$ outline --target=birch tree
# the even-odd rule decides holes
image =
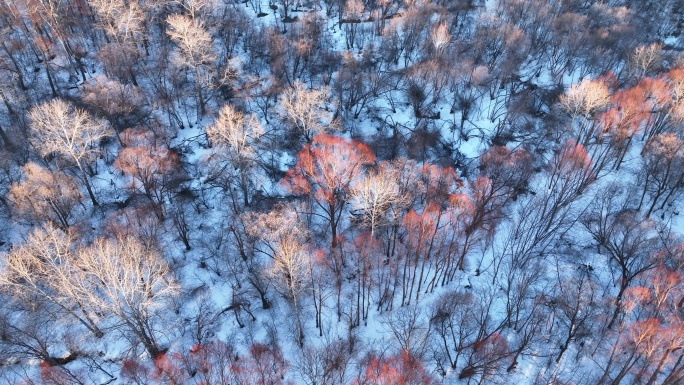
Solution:
[[[200,20],[181,15],[175,14],[170,16],[166,19],[169,26],[167,33],[171,40],[178,46],[177,56],[173,59],[175,64],[180,68],[186,67],[192,70],[199,109],[198,114],[200,116],[205,114],[205,97],[201,89],[209,84],[209,78],[211,67],[216,59],[212,49],[213,42],[211,37]]]
[[[296,320],[296,336],[298,344],[303,347],[304,335],[300,306],[300,296],[309,285],[311,272],[311,262],[312,258],[305,246],[309,235],[294,208],[290,206],[278,206],[270,212],[257,215],[251,213],[247,215],[247,222],[252,224],[247,230],[248,234],[258,238],[261,244],[256,249],[271,259],[273,263],[264,265],[265,274],[272,279],[276,288],[284,297],[292,301]]]
[[[376,170],[367,172],[351,189],[350,193],[351,197],[350,203],[354,210],[357,210],[362,217],[363,223],[369,227],[371,231],[371,235],[375,235],[376,228],[389,222],[392,220],[385,217],[387,211],[396,206],[401,207],[406,205],[409,200],[408,193],[402,192],[399,183],[399,173],[392,167],[391,163],[386,162],[382,162]]]
[[[90,180],[94,173],[92,167],[101,152],[100,141],[109,135],[106,125],[83,110],[76,108],[62,99],[56,99],[34,107],[29,111],[30,123],[30,141],[42,156],[58,155],[58,159],[69,165],[77,167],[78,171],[75,175],[82,181],[94,206],[99,205],[93,192]]]
[[[145,246],[131,236],[117,239],[98,238],[92,245],[79,249],[74,257],[75,273],[71,282],[76,298],[82,298],[90,307],[112,316],[116,322],[114,326],[133,335],[145,348],[151,357],[157,357],[163,350],[159,336],[165,331],[161,328],[164,318],[164,311],[169,300],[179,292],[179,285],[171,275],[170,268],[157,252]]]
[[[52,303],[67,314],[73,317],[99,338],[104,335],[104,330],[118,330],[143,344],[150,356],[155,357],[163,350],[160,343],[160,336],[162,332],[163,314],[169,299],[178,293],[179,286],[171,276],[169,267],[159,254],[132,237],[122,237],[115,239],[98,238],[89,246],[78,245],[73,237],[53,228],[35,231],[25,243],[14,251],[3,256],[3,268],[0,272],[0,286],[16,296],[30,302],[33,295]]]
[[[72,317],[96,336],[100,337],[104,334],[98,325],[95,312],[75,291],[73,278],[75,273],[75,267],[73,263],[73,239],[69,234],[52,227],[48,227],[44,230],[36,230],[28,238],[26,242],[9,253],[2,256],[3,267],[0,271],[0,287],[14,296],[28,302],[38,299],[54,304],[61,311]]]
[[[219,116],[213,125],[209,126],[206,130],[209,140],[220,147],[219,151],[238,172],[239,187],[242,192],[245,206],[249,206],[249,187],[253,183],[250,172],[255,167],[257,152],[255,148],[264,132],[263,128],[257,117],[251,114],[246,116],[229,105],[225,105],[221,108]]]
[[[105,32],[108,43],[110,37],[115,40],[118,44],[125,44],[129,42],[142,32],[145,19],[145,15],[138,2],[125,2],[121,0],[88,0],[88,4],[94,9],[97,15],[97,21],[100,27]]]
[[[285,91],[280,97],[281,114],[285,120],[295,127],[297,131],[304,135],[307,143],[311,142],[314,136],[325,133],[330,124],[329,120],[321,110],[321,106],[325,101],[327,92],[326,89],[307,89],[303,83],[299,82],[295,82],[294,86]]]

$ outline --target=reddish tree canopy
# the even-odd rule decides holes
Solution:
[[[298,163],[287,172],[280,184],[287,190],[296,194],[306,194],[313,193],[316,201],[330,203],[336,200],[340,190],[346,190],[351,182],[360,174],[364,165],[372,164],[375,160],[375,156],[370,148],[362,142],[337,136],[324,134],[314,137],[311,143],[306,145],[298,154]]]
[[[386,358],[382,358],[372,354],[367,357],[365,361],[365,369],[361,376],[352,383],[355,385],[429,385],[434,383],[434,379],[427,372],[419,360],[404,349],[401,352],[393,356]]]
[[[375,162],[375,156],[370,148],[364,143],[351,139],[324,134],[317,136],[298,153],[298,161],[294,167],[288,171],[281,182],[281,186],[287,191],[296,194],[309,194],[317,205],[323,211],[323,215],[329,222],[333,247],[336,245],[337,231],[337,225],[341,216],[345,201],[345,197],[352,182],[360,176],[365,166]]]

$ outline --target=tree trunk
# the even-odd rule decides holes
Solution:
[[[9,138],[4,130],[2,126],[0,126],[0,139],[5,143],[5,147],[10,150],[14,148],[14,147],[13,143],[9,140]]]
[[[89,196],[92,202],[94,207],[99,207],[99,204],[96,199],[92,190],[92,188],[87,176],[87,174],[79,164],[79,168],[81,171],[82,177]]]
[[[53,97],[57,97],[58,95],[57,91],[56,91],[52,76],[50,72],[47,56],[44,51],[41,50],[42,57],[44,66]]]

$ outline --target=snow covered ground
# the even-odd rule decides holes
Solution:
[[[274,383],[315,384],[441,383],[446,384],[548,384],[643,383],[668,383],[669,370],[681,369],[671,348],[658,369],[643,363],[656,358],[624,335],[638,332],[649,304],[622,303],[618,323],[608,328],[621,284],[628,279],[633,287],[646,287],[659,265],[655,256],[677,249],[684,227],[679,210],[680,187],[675,188],[670,203],[654,210],[649,221],[639,199],[646,182],[643,131],[664,113],[649,115],[625,143],[607,128],[584,143],[572,142],[575,121],[605,124],[598,115],[613,108],[624,117],[627,104],[616,95],[639,86],[622,60],[614,65],[619,78],[611,87],[611,100],[587,117],[571,119],[556,102],[571,84],[601,76],[588,64],[558,73],[546,53],[531,52],[516,62],[520,68],[505,72],[507,42],[533,15],[525,15],[506,37],[491,40],[504,45],[488,66],[486,55],[471,59],[470,45],[478,25],[490,23],[498,30],[504,1],[490,0],[456,16],[426,2],[368,2],[355,23],[339,23],[343,17],[325,13],[337,5],[289,3],[292,23],[282,22],[282,4],[256,0],[225,7],[240,7],[253,29],[265,35],[271,25],[288,36],[313,13],[320,17],[334,54],[346,52],[350,28],[364,29],[362,44],[347,51],[359,63],[371,56],[369,72],[395,80],[378,88],[356,118],[342,107],[337,83],[343,63],[331,72],[331,86],[323,89],[322,76],[301,76],[310,88],[329,90],[321,115],[335,115],[336,129],[331,134],[371,144],[379,163],[393,156],[415,158],[416,184],[406,188],[417,196],[395,223],[394,239],[389,221],[375,241],[383,245],[369,254],[382,263],[369,262],[369,273],[351,264],[355,238],[372,248],[347,201],[350,191],[335,191],[345,204],[338,221],[342,247],[330,246],[324,205],[302,193],[296,198],[282,177],[297,166],[307,140],[293,141],[278,98],[266,97],[275,66],[254,69],[254,54],[243,41],[228,61],[236,73],[234,97],[225,99],[215,91],[207,101],[207,113],[198,119],[193,94],[171,100],[183,128],[155,103],[150,104],[152,120],[161,124],[158,147],[171,149],[181,158],[184,194],[161,194],[165,215],[155,223],[126,218],[125,226],[153,236],[182,292],[166,305],[165,316],[155,321],[153,330],[167,352],[155,362],[123,326],[113,326],[98,340],[79,331],[70,334],[71,320],[52,326],[47,349],[52,357],[69,357],[73,351],[83,357],[51,371],[39,357],[27,358],[26,350],[6,348],[4,378],[19,383],[33,377],[45,383],[174,383],[205,384],[194,354],[217,339],[233,346],[225,364],[236,383],[272,383],[248,377],[245,370],[267,372],[252,349],[259,344],[282,351],[287,369],[280,378],[271,371]],[[225,103],[256,115],[267,135],[253,143],[259,154],[249,177],[251,208],[240,203],[239,166],[226,163],[220,174],[213,171],[223,146],[209,145],[206,131]],[[90,240],[106,234],[108,225],[131,196],[143,194],[143,184],[112,165],[123,147],[112,139],[96,164],[92,185],[103,206],[99,209],[82,202],[76,213]],[[299,229],[285,228],[276,240],[270,239],[265,223],[246,222],[276,207],[275,203],[297,202],[308,264],[302,282],[271,273],[283,251],[273,247]],[[446,63],[474,62],[466,80],[452,86],[405,78],[432,57],[424,55],[437,25],[448,22],[455,36]],[[415,53],[397,54],[396,63],[383,57],[389,40],[374,31],[378,13],[371,10],[370,3],[390,4],[384,34],[410,41],[410,23],[426,22]],[[487,179],[505,184],[508,173],[524,176],[524,189],[485,201]],[[441,284],[430,285],[428,277],[444,275],[441,255],[456,255],[462,250],[466,263]],[[498,144],[510,149],[499,174],[486,168],[479,158]],[[36,224],[19,219],[6,231],[13,244],[21,245]],[[497,198],[503,201],[478,227],[466,229],[480,206],[484,212]],[[450,185],[427,171],[434,163],[441,171],[453,167],[459,178]],[[367,315],[357,316],[361,277],[368,280]],[[387,303],[379,287],[386,274],[395,274],[394,295]],[[412,282],[405,306],[400,279],[415,278],[420,263],[419,291]],[[373,374],[373,359],[401,366],[398,374],[385,369]],[[662,77],[675,65],[665,59],[649,74]],[[208,23],[216,51],[220,51],[219,25]],[[618,355],[630,347],[640,355],[630,364]],[[642,223],[634,226],[613,219],[618,211]],[[408,214],[413,213],[430,232],[409,226]],[[660,321],[662,330],[681,326],[680,318]],[[141,77],[139,87],[151,93],[153,77]],[[3,317],[5,324],[22,323],[24,314]],[[331,350],[336,350],[345,362],[329,365]],[[403,352],[419,360],[411,366],[398,358]],[[82,95],[77,87],[63,95],[77,101]],[[664,38],[665,46],[681,46],[677,37]],[[682,123],[675,120],[665,131],[678,133]],[[423,93],[411,100],[410,81]],[[599,154],[609,160],[597,174]],[[288,73],[279,87],[295,85]],[[430,233],[434,241],[422,243],[421,235]],[[105,74],[100,66],[88,81]],[[424,372],[425,378],[397,379]],[[428,14],[423,18],[406,16],[411,12]],[[350,185],[355,187],[362,177],[356,175]],[[436,204],[440,192],[449,197]],[[134,374],[146,373],[147,379],[135,378]]]

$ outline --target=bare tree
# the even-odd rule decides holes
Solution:
[[[680,273],[682,265],[682,244],[669,245],[667,251],[660,251],[651,256],[655,266],[635,281],[635,285],[625,292],[624,301],[624,319],[606,341],[606,345],[601,352],[605,352],[602,360],[598,362],[602,367],[602,375],[593,383],[602,384],[611,384],[628,383],[652,385],[656,384],[669,385],[680,384],[684,378],[684,355],[682,351],[684,347],[684,322],[681,310],[683,294],[682,277]]]
[[[420,304],[415,303],[411,305],[395,309],[390,312],[383,313],[382,320],[393,336],[400,349],[418,357],[422,356],[425,350],[427,341],[429,335],[426,315],[422,310]]]
[[[278,206],[274,211],[258,215],[248,214],[247,222],[251,225],[247,230],[250,235],[258,237],[263,245],[257,248],[260,252],[272,259],[272,264],[266,266],[266,275],[273,279],[276,289],[286,298],[292,301],[296,320],[296,338],[299,345],[303,347],[304,339],[304,332],[301,318],[300,301],[300,296],[308,287],[311,282],[310,278],[312,265],[312,256],[305,246],[308,234],[297,212],[290,206]]]
[[[465,233],[464,245],[468,245],[479,239],[480,234],[490,237],[495,234],[496,227],[506,216],[506,206],[527,190],[527,186],[532,175],[531,158],[529,154],[522,149],[513,149],[503,146],[494,146],[481,155],[479,169],[480,173],[471,183],[471,194],[473,198],[474,210],[473,217]],[[462,269],[464,255],[462,255],[458,264]]]
[[[55,153],[68,164],[74,164],[79,171],[76,175],[84,184],[94,206],[99,205],[93,192],[89,178],[93,175],[92,165],[96,160],[101,151],[100,146],[100,141],[109,135],[105,124],[89,115],[86,111],[76,108],[61,99],[55,99],[32,108],[29,113],[31,134],[30,141],[44,158]]]
[[[669,87],[671,92],[672,101],[670,114],[673,122],[678,124],[684,122],[684,68],[679,67],[671,70],[668,74],[667,78]]]
[[[155,357],[165,350],[160,343],[161,326],[166,320],[169,300],[179,292],[179,285],[171,275],[169,267],[157,252],[145,246],[132,237],[116,239],[98,239],[90,246],[79,249],[74,258],[75,271],[71,281],[76,298],[80,298],[92,308],[110,315],[123,330],[132,334],[145,348],[151,357]]]
[[[361,25],[361,18],[364,12],[364,2],[357,0],[347,0],[344,9],[344,15],[346,16],[346,20],[341,20],[340,26],[345,32],[346,48],[349,50],[354,49],[355,43],[360,49],[363,45],[363,41],[357,41],[359,25]]]
[[[309,277],[311,273],[311,257],[304,245],[297,239],[289,236],[280,239],[274,257],[273,264],[270,268],[267,273],[270,277],[274,278],[276,283],[276,288],[280,287],[281,292],[286,294],[292,301],[297,323],[297,340],[300,346],[303,346],[304,336],[304,332],[301,318],[300,303],[300,295],[307,289],[310,282]]]
[[[405,350],[401,350],[396,354],[384,357],[374,352],[369,352],[361,361],[359,366],[359,376],[351,383],[361,385],[392,385],[396,384],[415,385],[431,385],[436,383],[435,379],[431,376],[423,365],[418,357]]]
[[[406,193],[401,191],[398,179],[399,175],[398,171],[392,168],[392,163],[382,162],[376,170],[368,172],[353,185],[350,191],[351,198],[350,203],[352,207],[352,212],[357,211],[362,217],[363,223],[369,227],[371,232],[371,236],[375,236],[376,228],[392,221],[384,216],[393,206],[401,207],[406,205],[409,199]]]
[[[606,83],[599,79],[596,80],[585,78],[581,82],[571,85],[566,92],[560,98],[560,105],[571,117],[572,138],[576,139],[578,143],[588,145],[592,139],[600,139],[601,132],[595,132],[600,130],[600,124],[597,124],[593,119],[596,114],[609,106],[610,102],[610,91]]]
[[[100,27],[105,32],[108,43],[110,38],[114,39],[118,44],[123,44],[129,41],[142,32],[145,16],[138,2],[125,2],[122,0],[88,0],[88,4],[94,9],[97,14],[97,21]]]
[[[639,170],[638,179],[643,188],[639,205],[640,210],[646,201],[647,195],[650,200],[645,216],[649,217],[659,203],[661,211],[669,201],[669,204],[680,195],[684,182],[684,143],[675,133],[657,134],[647,142],[643,149],[642,166]]]
[[[249,206],[250,187],[253,183],[251,176],[257,157],[257,152],[255,147],[259,142],[264,131],[257,117],[252,114],[246,116],[229,105],[225,105],[221,109],[218,117],[214,124],[206,128],[207,136],[211,142],[220,146],[220,151],[227,159],[231,166],[239,171],[239,180],[238,184],[243,194],[244,205]]]
[[[330,129],[331,122],[329,114],[324,113],[321,108],[326,99],[327,92],[327,88],[315,89],[307,89],[303,83],[299,82],[295,82],[293,87],[288,89],[281,95],[280,102],[282,116],[302,134],[303,134],[307,142],[311,142],[314,136],[324,133]]]
[[[102,63],[105,74],[111,79],[115,79],[121,82],[126,83],[131,82],[134,86],[138,86],[138,73],[142,60],[142,56],[137,47],[132,44],[127,44],[111,43],[103,46],[97,53],[97,59]]]
[[[176,66],[180,68],[186,67],[191,69],[193,74],[198,105],[198,117],[204,115],[206,101],[202,89],[211,83],[209,80],[212,64],[215,62],[216,58],[213,52],[213,41],[210,34],[206,30],[200,20],[181,15],[175,14],[170,16],[166,19],[169,26],[167,33],[171,39],[178,47],[178,54],[173,60]]]
[[[586,215],[581,218],[581,222],[597,244],[599,251],[607,254],[608,262],[618,288],[614,303],[615,307],[607,328],[611,328],[623,310],[623,297],[626,291],[637,277],[654,267],[653,261],[649,258],[649,254],[657,250],[658,240],[656,233],[657,228],[655,222],[639,216],[636,211],[625,209],[620,203],[621,190],[613,188],[607,190],[606,194],[595,201]]]
[[[556,323],[560,323],[560,330],[557,334],[560,339],[559,349],[555,361],[559,363],[572,342],[592,337],[592,327],[595,323],[602,310],[598,305],[600,293],[589,269],[589,265],[580,265],[578,266],[569,266],[565,269],[558,266],[559,274],[555,297],[550,302],[553,312],[553,318]],[[570,270],[570,273],[560,273],[561,270]],[[580,343],[580,348],[585,344]],[[574,268],[577,272],[571,272]]]
[[[294,364],[294,368],[307,385],[331,385],[349,382],[349,373],[352,360],[352,354],[354,350],[353,342],[345,339],[336,339],[332,341],[327,341],[321,347],[310,346],[303,349]]]
[[[190,18],[194,20],[200,17],[206,17],[210,15],[214,11],[218,8],[220,2],[213,0],[175,0],[174,2],[179,4],[185,11]]]
[[[346,194],[355,179],[360,177],[365,166],[371,164],[375,161],[375,156],[369,147],[362,142],[325,134],[317,136],[298,153],[298,163],[287,172],[280,183],[287,190],[296,194],[309,194],[316,205],[323,213],[321,217],[327,220],[330,226],[331,244],[331,250],[337,246],[338,229],[346,201]]]
[[[434,50],[437,55],[441,55],[445,50],[451,41],[452,37],[448,29],[448,25],[444,22],[443,22],[433,27],[430,33],[430,42]]]
[[[662,60],[661,53],[662,43],[654,43],[647,45],[643,45],[636,48],[629,59],[629,63],[634,71],[634,76],[638,79],[645,77],[650,71],[657,69],[660,64],[659,61]]]
[[[599,80],[594,80],[586,78],[579,83],[571,85],[566,92],[560,99],[561,106],[572,115],[578,115],[586,117],[590,117],[597,111],[607,106],[610,102],[610,92],[605,83]]]
[[[78,355],[77,351],[72,351],[67,355],[63,355],[65,346],[65,340],[74,337],[79,337],[73,324],[63,318],[63,313],[55,311],[54,304],[37,298],[30,302],[21,297],[2,295],[3,307],[0,313],[0,331],[3,337],[0,343],[0,352],[6,357],[37,359],[41,361],[41,366],[64,365],[74,360]],[[8,375],[11,370],[7,370],[10,365],[6,365],[1,374]],[[60,328],[53,327],[58,322],[68,327]],[[8,381],[5,383],[23,383],[16,381]],[[70,348],[67,340],[66,349]]]
[[[127,129],[121,136],[123,143],[129,147],[121,149],[113,166],[132,177],[126,188],[132,192],[141,191],[153,206],[157,215],[160,220],[164,218],[164,204],[170,197],[171,191],[180,184],[183,174],[179,155],[163,145],[158,145],[152,133],[142,130]]]
[[[48,43],[52,45],[58,42],[66,56],[70,65],[78,70],[81,74],[83,82],[86,80],[86,71],[82,61],[83,53],[74,34],[74,27],[76,23],[69,23],[67,15],[67,4],[60,1],[52,0],[40,0],[33,2],[29,2],[26,6],[29,16],[32,22],[42,26],[36,29],[35,39],[40,43]],[[44,60],[46,59],[45,52],[42,52]]]
[[[28,240],[26,244],[4,257],[4,268],[0,277],[0,284],[9,289],[17,296],[35,295],[56,305],[63,311],[72,316],[97,336],[103,336],[102,328],[117,328],[132,335],[134,340],[143,344],[151,356],[155,357],[163,350],[159,342],[160,326],[163,320],[162,314],[167,301],[178,292],[179,286],[171,276],[169,268],[161,256],[132,237],[123,237],[115,240],[99,238],[88,247],[78,245],[72,238],[55,229],[38,230]]]
[[[291,7],[295,5],[296,0],[278,0],[278,5],[279,3],[282,8],[282,10],[281,14],[283,21],[284,21],[288,22],[293,20],[292,19],[289,14],[289,11]]]
[[[46,230],[37,230],[31,234],[25,243],[11,252],[3,256],[3,268],[0,274],[0,286],[14,295],[27,301],[32,301],[31,297],[54,304],[63,312],[73,317],[96,336],[102,336],[103,333],[98,325],[95,314],[97,310],[91,308],[75,289],[74,284],[75,266],[73,262],[73,239],[69,235],[49,226]]]
[[[111,80],[103,76],[99,76],[91,79],[82,85],[83,96],[82,101],[95,111],[98,115],[102,116],[109,121],[118,137],[120,132],[130,127],[138,125],[149,120],[150,113],[148,97],[145,92],[134,84],[125,84],[115,80]],[[119,58],[123,55],[127,55],[124,48],[115,53]],[[99,52],[102,53],[104,49]]]
[[[475,341],[478,330],[476,308],[477,298],[471,293],[449,291],[440,295],[431,306],[429,337],[434,341],[431,347],[433,356],[439,370],[446,372],[447,366],[454,370],[462,363],[463,357],[467,350]]]
[[[22,216],[39,221],[47,221],[65,231],[70,226],[73,209],[82,201],[83,197],[76,182],[70,177],[58,171],[51,172],[34,163],[24,165],[23,170],[26,176],[24,181],[10,186],[9,196],[14,205],[15,210]]]

